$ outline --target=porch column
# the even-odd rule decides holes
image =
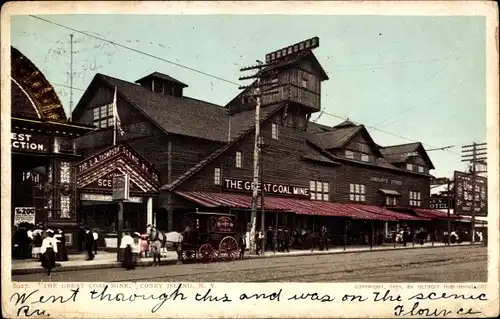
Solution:
[[[147,207],[146,211],[147,215],[147,225],[154,225],[153,218],[153,199],[152,197],[148,197],[147,200]]]
[[[389,233],[389,230],[388,223],[386,220],[385,225],[385,238],[387,238]]]

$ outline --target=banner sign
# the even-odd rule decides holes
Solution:
[[[471,174],[455,171],[454,175],[455,183],[454,187],[455,193],[455,207],[454,214],[459,215],[472,216],[473,208],[476,216],[487,216],[487,203],[488,199],[487,194],[487,178],[479,176],[474,176]]]
[[[36,207],[15,207],[14,212],[14,225],[16,226],[22,223],[36,224],[35,223],[36,211]]]
[[[133,163],[137,170],[141,172],[141,174],[151,177],[155,183],[159,184],[159,178],[158,174],[154,168],[146,161],[139,156],[136,152],[129,147],[124,144],[119,144],[100,153],[90,157],[77,165],[77,174],[81,175],[85,173],[103,162],[118,155],[122,156]]]
[[[453,209],[453,201],[452,197],[431,197],[429,200],[429,208],[432,209],[449,209],[447,208]]]
[[[49,140],[46,136],[12,132],[11,135],[11,147],[13,151],[22,151],[36,153],[48,153],[50,147]]]
[[[264,192],[269,194],[289,196],[300,197],[305,197],[309,198],[309,189],[306,187],[295,186],[282,184],[272,183],[264,183]],[[241,191],[252,192],[254,187],[252,181],[239,180],[233,179],[224,179],[223,188],[227,190]],[[261,190],[261,184],[257,185],[259,193]]]
[[[129,181],[129,176],[128,174],[124,174],[118,175],[118,174],[113,176],[113,187],[113,192],[112,196],[113,200],[127,200],[129,197],[130,184]]]
[[[93,182],[89,184],[85,185],[85,189],[91,189],[107,191],[112,191],[113,187],[113,181],[115,176],[120,176],[124,174],[118,170],[116,170],[111,173],[105,175],[99,178]],[[140,192],[141,192],[141,189],[134,184],[129,177],[129,189],[133,191]]]
[[[113,200],[112,195],[99,194],[89,193],[81,193],[79,198],[83,201],[93,201],[108,202],[112,202]],[[144,202],[142,197],[138,197],[130,196],[128,199],[123,202],[136,203],[140,203]]]

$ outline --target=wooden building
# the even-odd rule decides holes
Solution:
[[[92,130],[92,126],[78,124],[68,121],[60,101],[52,86],[37,67],[17,49],[11,47],[11,173],[12,178],[11,199],[11,215],[13,227],[23,223],[41,223],[50,228],[64,228],[66,232],[66,244],[70,249],[74,248],[78,226],[75,211],[75,173],[73,167],[73,163],[82,159],[76,154],[75,139]]]
[[[304,227],[309,227],[313,216],[339,217],[363,220],[397,221],[402,220],[429,220],[439,215],[429,210],[430,170],[435,168],[421,143],[383,147],[374,142],[366,128],[349,121],[330,127],[310,122],[311,114],[321,110],[321,84],[329,78],[309,46],[305,42],[278,51],[260,73],[262,83],[279,83],[279,91],[262,99],[260,126],[264,143],[262,152],[264,203],[267,225],[299,223]],[[134,150],[157,171],[162,185],[153,203],[153,217],[149,217],[160,229],[180,230],[184,212],[196,209],[231,210],[237,212],[243,226],[250,209],[253,172],[253,164],[255,101],[248,98],[244,90],[225,106],[221,106],[187,97],[183,90],[189,86],[165,74],[155,72],[133,83],[101,74],[95,76],[73,113],[74,121],[99,126],[98,130],[78,139],[78,150],[87,157],[109,147],[113,141],[112,114],[104,107],[113,101],[113,91],[117,90],[117,107],[125,134],[117,139]],[[408,207],[409,214],[396,213],[387,207]]]

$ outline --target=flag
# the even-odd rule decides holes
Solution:
[[[117,88],[115,87],[113,102],[113,115],[114,119],[115,131],[117,130],[118,131],[120,135],[124,135],[125,133],[121,127],[121,122],[117,109]]]

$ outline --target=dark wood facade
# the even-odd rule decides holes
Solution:
[[[340,202],[356,202],[381,206],[388,205],[428,207],[430,187],[429,170],[433,169],[432,163],[420,143],[402,147],[382,147],[374,142],[365,128],[347,121],[333,128],[309,122],[311,114],[321,109],[321,83],[329,78],[313,54],[309,51],[265,68],[262,73],[262,82],[280,83],[279,93],[263,97],[261,113],[261,132],[265,145],[262,157],[264,182],[298,186],[311,190],[312,182],[325,183],[327,190],[321,189],[321,200]],[[166,75],[155,73],[133,83],[97,74],[75,109],[72,117],[79,122],[89,124],[95,123],[95,109],[111,103],[115,87],[117,91],[117,108],[125,135],[118,137],[118,141],[124,141],[158,170],[163,187],[154,205],[158,215],[168,215],[168,228],[172,228],[173,212],[196,207],[175,195],[176,191],[226,192],[223,179],[253,180],[254,120],[255,106],[242,92],[224,107],[186,97],[183,90],[187,85]],[[78,149],[87,156],[112,145],[113,129],[108,126],[77,140]],[[407,169],[407,164],[422,166],[423,171]],[[220,174],[220,180],[215,181],[216,174]]]

